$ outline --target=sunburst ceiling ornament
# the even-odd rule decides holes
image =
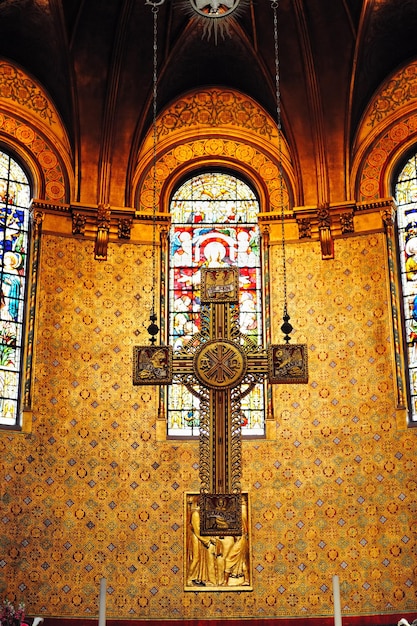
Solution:
[[[214,34],[214,38],[216,45],[219,33],[224,40],[226,34],[229,34],[229,30],[230,20],[238,15],[248,2],[248,0],[188,0],[186,5],[191,13],[201,21],[203,28],[203,37],[210,39],[212,33]]]

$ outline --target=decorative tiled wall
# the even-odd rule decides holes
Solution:
[[[289,311],[295,331],[293,341],[307,341],[310,376],[308,385],[274,387],[275,425],[271,439],[243,442],[243,489],[249,492],[251,505],[253,592],[183,592],[183,493],[198,490],[198,443],[157,440],[157,395],[154,388],[132,386],[132,346],[146,342],[152,284],[150,247],[110,243],[107,262],[94,261],[93,242],[47,235],[42,238],[32,435],[0,432],[1,467],[0,536],[0,595],[25,600],[30,614],[69,616],[97,616],[100,577],[108,579],[108,617],[166,619],[332,615],[332,574],[340,575],[342,611],[353,615],[416,610],[417,530],[416,430],[407,429],[396,416],[384,236],[373,234],[336,240],[334,261],[322,261],[319,242],[307,241],[287,248]],[[281,280],[279,245],[271,248],[272,313],[274,340],[281,340],[279,328],[282,315]]]

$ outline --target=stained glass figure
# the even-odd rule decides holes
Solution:
[[[200,276],[202,267],[220,267],[239,266],[239,286],[240,330],[257,345],[262,345],[262,308],[260,236],[257,221],[259,206],[257,198],[251,188],[243,181],[230,174],[221,172],[206,172],[187,180],[173,195],[170,207],[172,222],[170,233],[169,310],[169,341],[175,352],[185,345],[200,328]],[[199,402],[184,385],[173,385],[168,391],[168,435],[173,436],[199,436]],[[242,401],[242,435],[264,435],[264,385],[257,385]]]
[[[402,286],[407,347],[407,362],[409,374],[411,401],[411,413],[410,418],[413,422],[417,422],[417,155],[413,155],[407,162],[398,177],[395,189],[396,202],[398,207],[397,216]]]
[[[29,213],[28,209],[31,195],[28,178],[21,167],[6,153],[0,151],[0,271],[1,275],[0,308],[0,425],[15,426],[19,420],[19,400],[22,359],[24,308],[26,284]]]

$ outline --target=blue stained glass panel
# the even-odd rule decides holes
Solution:
[[[29,182],[23,170],[8,154],[0,152],[0,317],[0,425],[14,426],[18,423],[19,413],[20,376],[22,361],[24,310],[26,287],[29,216],[28,208],[31,196]]]

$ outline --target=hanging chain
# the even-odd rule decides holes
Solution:
[[[281,242],[283,266],[284,311],[284,316],[287,312],[287,288],[286,265],[285,238],[285,232],[284,223],[285,219],[284,214],[283,170],[282,157],[282,131],[281,108],[280,79],[280,75],[278,39],[278,20],[277,15],[278,5],[278,1],[274,0],[272,3],[274,22],[274,48],[275,70],[276,102],[277,127],[278,131],[278,152],[279,184],[279,193],[281,208]]]
[[[153,106],[152,113],[153,135],[153,202],[152,225],[152,308],[150,318],[151,323],[148,328],[148,331],[151,336],[150,340],[153,345],[156,342],[155,335],[160,331],[156,323],[157,319],[156,310],[156,271],[157,267],[156,252],[156,222],[157,200],[157,175],[156,171],[157,157],[157,90],[158,78],[157,73],[158,51],[158,15],[159,7],[164,1],[153,2],[149,0],[145,3],[152,6],[153,22]]]
[[[287,271],[286,260],[285,237],[285,221],[284,198],[284,182],[282,148],[282,127],[281,104],[280,81],[279,49],[278,26],[278,8],[279,4],[278,0],[271,0],[271,6],[273,11],[274,25],[274,47],[275,69],[276,103],[277,128],[278,132],[278,159],[279,193],[281,208],[281,244],[283,277],[283,294],[284,298],[283,315],[284,324],[280,327],[284,334],[286,343],[290,340],[289,334],[293,329],[289,321],[290,318],[287,309]]]
[[[158,15],[158,6],[152,6],[153,20],[153,117],[152,121],[153,125],[153,217],[152,248],[152,272],[153,284],[152,311],[152,315],[155,315],[155,307],[156,303],[155,296],[156,274],[156,256],[155,252],[156,244],[156,212],[157,190],[157,178],[156,174],[157,152],[157,67],[157,59]]]

